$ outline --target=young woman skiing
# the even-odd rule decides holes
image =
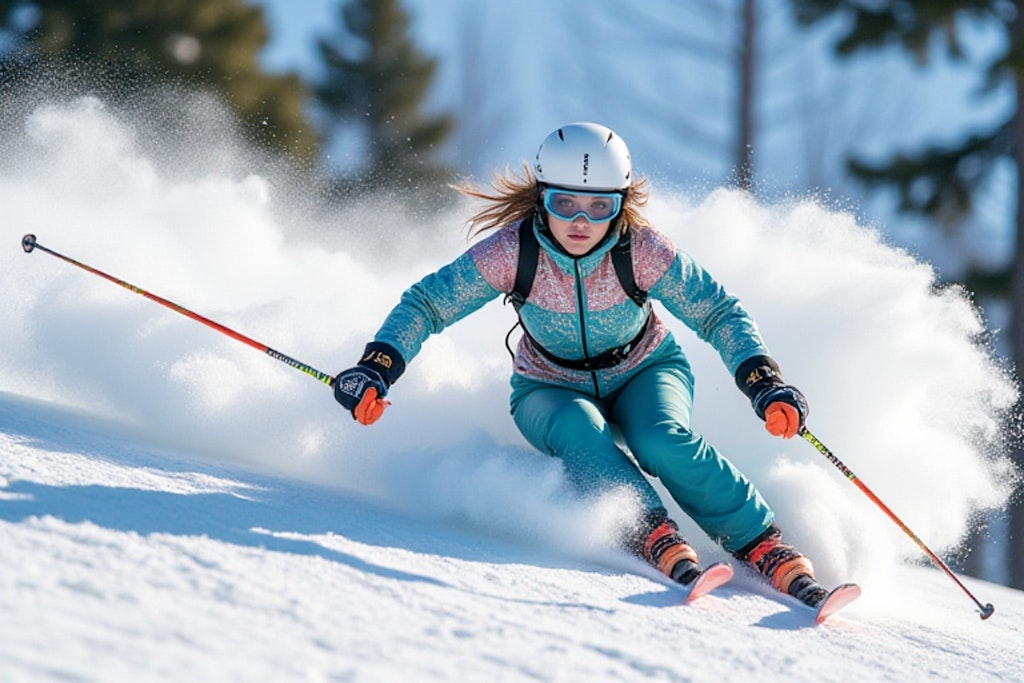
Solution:
[[[682,510],[725,549],[763,575],[776,588],[814,607],[828,594],[814,579],[811,562],[783,541],[771,509],[751,482],[690,426],[694,381],[689,362],[672,335],[645,300],[653,298],[715,348],[771,434],[790,439],[803,425],[809,406],[799,390],[785,383],[749,314],[705,270],[648,224],[639,210],[647,203],[647,179],[634,176],[626,143],[610,129],[594,123],[577,123],[558,128],[542,142],[532,169],[524,164],[524,177],[509,173],[496,178],[490,193],[463,186],[458,191],[489,203],[469,220],[472,234],[494,231],[451,263],[410,287],[388,316],[356,365],[336,376],[334,396],[362,425],[374,424],[388,406],[385,395],[429,337],[500,296],[510,296],[516,304],[524,332],[515,354],[510,405],[515,423],[529,444],[562,461],[567,478],[582,492],[598,492],[624,485],[635,491],[645,513],[621,544],[675,581],[691,585],[701,573],[697,553],[679,534],[658,494],[640,470],[659,479]],[[616,426],[635,464],[612,435]]]

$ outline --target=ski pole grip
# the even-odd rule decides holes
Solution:
[[[33,234],[25,234],[21,242],[23,250],[27,253],[31,253],[34,249],[36,245],[36,236]]]

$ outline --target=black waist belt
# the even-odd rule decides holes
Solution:
[[[562,367],[573,370],[593,371],[611,368],[623,362],[644,336],[650,324],[651,318],[650,314],[641,329],[630,341],[623,345],[609,349],[595,356],[582,359],[565,359],[551,353],[535,340],[523,326],[524,333],[540,354],[550,361]]]

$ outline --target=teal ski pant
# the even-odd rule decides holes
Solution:
[[[700,435],[690,430],[694,380],[684,356],[642,367],[618,390],[603,400],[573,389],[518,377],[512,400],[512,416],[520,431],[533,447],[562,461],[567,478],[583,494],[595,494],[624,485],[634,488],[646,508],[656,516],[666,510],[656,490],[637,468],[660,481],[678,505],[708,536],[733,553],[757,538],[772,522],[774,514],[750,481]],[[617,445],[612,426],[619,428],[623,441],[637,464]]]

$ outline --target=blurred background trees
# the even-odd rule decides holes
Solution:
[[[356,167],[333,176],[332,185],[343,197],[378,191],[434,195],[451,177],[451,171],[435,160],[452,129],[454,121],[450,115],[428,116],[423,113],[422,104],[433,82],[437,62],[423,55],[413,42],[409,31],[410,19],[397,0],[354,0],[339,5],[341,31],[335,31],[331,38],[319,38],[318,45],[326,74],[314,93],[335,130],[341,128],[358,151],[354,156],[360,160]]]
[[[214,90],[235,113],[244,136],[263,148],[308,164],[319,157],[318,136],[305,113],[307,88],[298,74],[278,75],[263,71],[257,60],[270,35],[262,10],[241,0],[141,0],[133,3],[116,0],[0,0],[0,30],[5,31],[4,49],[0,55],[0,85],[9,88],[43,70],[71,70],[88,77],[82,85],[85,90],[112,83],[105,95],[124,98],[143,89],[172,85]]]

